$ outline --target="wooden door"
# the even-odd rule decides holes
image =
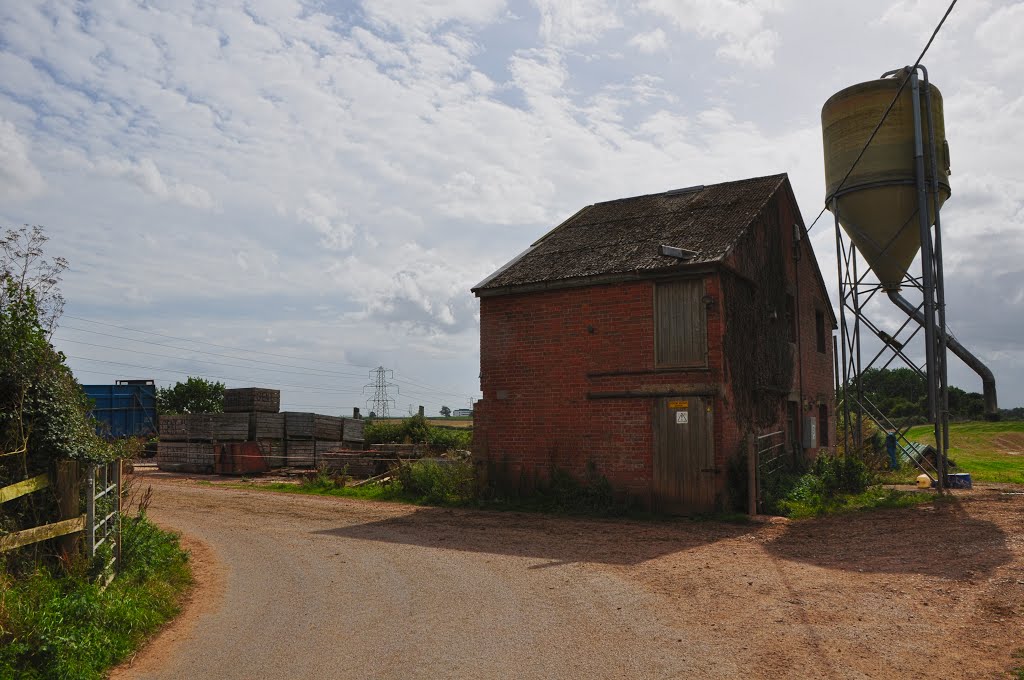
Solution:
[[[654,437],[654,499],[657,510],[672,513],[705,512],[714,510],[716,477],[714,459],[713,430],[713,399],[709,397],[690,397],[663,397],[655,400],[653,419]]]

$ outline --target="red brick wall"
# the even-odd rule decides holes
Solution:
[[[643,503],[649,502],[652,477],[652,398],[587,399],[587,394],[696,388],[722,389],[721,308],[715,303],[708,311],[708,368],[654,372],[654,284],[649,281],[481,298],[481,388],[484,398],[475,406],[475,451],[487,460],[491,481],[513,490],[527,491],[557,467],[583,479],[589,469],[608,478],[614,487]],[[720,297],[717,273],[704,275],[705,294]],[[721,432],[725,416],[722,409],[715,408],[716,433]],[[587,375],[610,372],[632,372],[627,375]]]

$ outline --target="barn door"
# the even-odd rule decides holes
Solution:
[[[691,397],[664,397],[655,400],[653,423],[654,429],[654,497],[657,509],[664,512],[701,512],[714,510],[715,484],[712,399],[708,397]]]

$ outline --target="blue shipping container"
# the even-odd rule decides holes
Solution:
[[[149,437],[157,434],[156,387],[153,380],[120,380],[114,385],[82,385],[86,395],[93,403],[91,415],[98,421],[98,431],[100,435],[109,438],[117,438],[129,436]]]

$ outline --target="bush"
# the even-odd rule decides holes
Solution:
[[[443,452],[460,449],[469,449],[473,433],[468,429],[452,429],[435,427],[422,416],[416,415],[398,422],[372,421],[366,424],[364,435],[367,444],[421,444],[436,452]]]
[[[839,493],[859,494],[866,490],[873,482],[873,475],[864,462],[860,458],[853,456],[819,455],[812,465],[811,474],[821,479],[824,488],[824,492],[832,495]]]
[[[819,516],[850,507],[898,507],[902,501],[902,493],[870,488],[875,484],[874,475],[864,461],[855,456],[821,455],[815,460],[806,474],[796,477],[790,477],[776,487],[771,510],[789,517],[804,517]]]
[[[556,468],[551,471],[549,482],[538,489],[536,494],[540,509],[557,512],[596,514],[618,514],[626,509],[624,505],[616,504],[611,484],[607,478],[598,474],[593,467],[588,467],[586,478],[582,483],[566,471]]]
[[[417,502],[441,505],[457,505],[472,502],[476,497],[476,481],[474,468],[470,462],[450,460],[443,461],[427,459],[410,462],[400,462],[395,470],[403,495]]]
[[[468,429],[449,429],[445,428],[431,427],[428,432],[426,443],[431,450],[442,452],[457,450],[467,450],[471,447],[472,431]]]
[[[347,473],[347,466],[340,472],[335,472],[325,465],[321,465],[314,473],[303,476],[299,485],[304,491],[317,492],[323,492],[332,491],[345,488],[350,479]]]
[[[366,423],[364,430],[364,439],[366,444],[403,443],[404,437],[403,424],[399,422],[371,421]]]

